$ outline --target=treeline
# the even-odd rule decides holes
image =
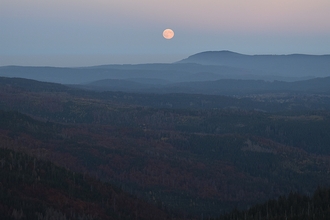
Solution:
[[[312,196],[308,196],[297,193],[291,193],[287,196],[282,196],[275,200],[270,200],[265,203],[258,205],[252,207],[245,211],[235,210],[216,219],[217,220],[262,220],[306,220],[325,220],[329,219],[330,215],[330,188],[325,188],[319,187]]]

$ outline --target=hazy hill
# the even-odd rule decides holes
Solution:
[[[8,66],[0,67],[0,76],[7,77],[17,77],[31,79],[48,82],[53,82],[65,84],[82,84],[104,79],[118,79],[127,80],[136,79],[153,80],[173,82],[183,82],[196,81],[215,80],[227,78],[236,79],[283,79],[283,77],[280,78],[271,76],[263,77],[264,74],[259,71],[251,71],[238,68],[221,66],[208,66],[197,64],[141,64],[137,65],[109,65],[80,68],[68,68],[46,67],[35,67],[13,66]]]
[[[255,94],[288,92],[291,93],[323,93],[330,94],[330,77],[325,78],[318,78],[307,80],[293,82],[289,82],[279,81],[270,82],[259,80],[245,80],[223,79],[214,81],[196,82],[186,82],[174,84],[168,86],[167,91],[186,93],[216,94],[227,95],[242,95]]]
[[[207,81],[213,81],[223,79],[243,79],[264,80],[271,81],[275,80],[284,81],[294,81],[319,77],[325,77],[330,75],[330,55],[317,56],[313,55],[301,55],[297,54],[293,55],[244,55],[227,51],[220,51],[216,52],[204,52],[196,54],[175,63],[167,64],[158,63],[150,64],[122,65],[106,65],[77,68],[37,67],[11,66],[6,66],[0,67],[0,76],[7,77],[17,77],[31,79],[48,82],[53,82],[65,84],[83,84],[105,79],[115,79],[135,81],[131,79],[139,79],[145,82],[149,80],[164,81],[171,83],[184,82]]]
[[[193,63],[207,65],[216,65],[227,66],[251,70],[260,71],[270,75],[293,77],[313,76],[324,77],[330,75],[330,55],[306,55],[302,54],[280,55],[245,55],[228,51],[208,51],[195,54],[178,62],[179,63]]]
[[[272,82],[261,80],[248,80],[226,79],[215,80],[172,83],[158,83],[158,84],[151,82],[147,83],[142,81],[137,82],[133,80],[121,80],[111,79],[101,80],[80,86],[80,88],[85,88],[94,90],[111,91],[136,92],[145,93],[186,93],[201,94],[224,95],[247,95],[254,94],[277,93],[291,93],[330,94],[330,77],[323,78],[317,78],[293,82],[276,81]]]
[[[12,109],[31,114],[37,113],[43,115],[45,110],[52,109],[53,114],[46,116],[52,118],[62,118],[67,120],[67,115],[63,114],[65,111],[69,116],[74,109],[70,109],[66,99],[76,99],[81,100],[94,105],[98,103],[105,108],[109,108],[102,105],[102,102],[108,102],[114,105],[131,105],[158,108],[185,109],[240,109],[251,110],[256,109],[269,112],[301,110],[313,110],[330,109],[329,84],[329,78],[322,78],[292,83],[280,82],[273,82],[241,80],[225,80],[205,82],[159,85],[158,86],[122,80],[103,80],[91,85],[83,85],[69,86],[53,83],[47,83],[28,79],[0,77],[0,108],[5,109]],[[22,106],[35,106],[31,112],[26,108],[22,108]],[[99,99],[103,101],[94,103],[95,102],[88,100]],[[84,119],[84,117],[80,117],[71,120],[75,121]],[[63,112],[57,112],[56,109],[62,109]]]

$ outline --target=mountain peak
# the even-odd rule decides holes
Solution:
[[[179,63],[195,63],[211,65],[219,65],[219,61],[220,63],[220,65],[227,60],[230,60],[240,58],[246,56],[246,55],[241,54],[234,52],[226,50],[221,50],[223,51],[208,51],[197,53],[188,57],[188,58],[179,61]]]
[[[242,56],[242,54],[241,54],[227,50],[224,50],[220,51],[208,51],[202,52],[189,56],[189,58],[197,57],[200,58],[204,57],[205,58],[213,57],[214,59],[214,57],[219,58],[225,56]]]
[[[223,50],[219,51],[204,51],[196,54],[194,55],[206,54],[210,54],[214,55],[221,54],[228,55],[232,54],[241,55],[241,54],[231,51],[227,50]]]
[[[301,54],[281,55],[246,55],[237,53],[230,51],[224,50],[222,51],[206,51],[192,55],[187,58],[180,61],[177,63],[194,63],[204,65],[217,65],[253,71],[258,74],[267,75],[278,75],[295,77],[318,76],[320,77],[329,76],[330,62],[330,55],[305,55]]]

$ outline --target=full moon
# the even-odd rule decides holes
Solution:
[[[174,31],[170,29],[165,29],[163,32],[163,37],[166,39],[172,39],[174,36]]]

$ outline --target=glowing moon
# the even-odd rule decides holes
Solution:
[[[172,39],[174,36],[174,31],[170,29],[165,29],[163,32],[163,37],[166,39]]]

